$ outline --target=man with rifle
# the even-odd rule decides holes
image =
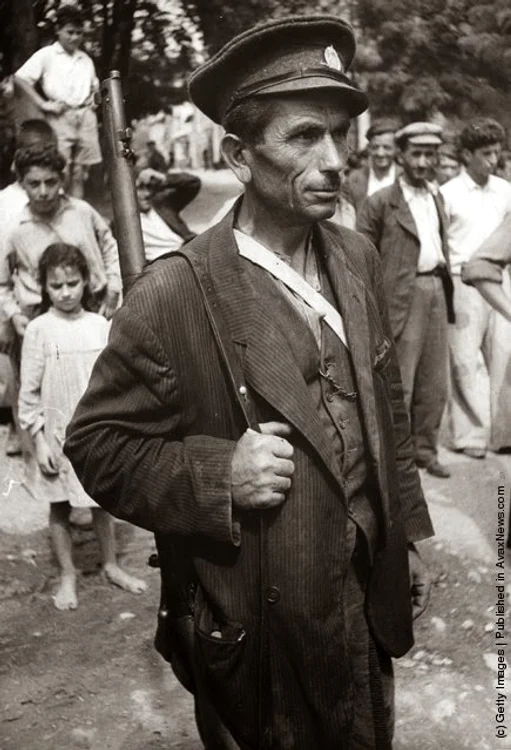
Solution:
[[[415,465],[396,358],[384,300],[377,252],[366,238],[327,222],[335,210],[347,152],[346,137],[351,118],[367,108],[366,96],[345,75],[356,49],[351,27],[335,16],[309,16],[267,22],[236,37],[190,77],[190,98],[208,117],[224,125],[223,156],[246,190],[227,218],[168,258],[155,261],[135,283],[114,318],[110,338],[68,432],[66,450],[89,495],[115,515],[156,532],[167,606],[158,641],[181,681],[194,692],[199,729],[206,748],[295,750],[384,749],[392,747],[393,711],[391,656],[402,656],[413,644],[412,621],[428,605],[429,577],[414,544],[433,533]]]

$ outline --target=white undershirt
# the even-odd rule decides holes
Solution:
[[[420,250],[417,273],[425,273],[431,271],[439,265],[446,264],[442,251],[442,246],[440,234],[440,222],[437,209],[431,191],[426,187],[415,187],[408,184],[402,177],[400,183],[404,198],[408,205],[416,225],[420,243]]]
[[[369,176],[367,192],[367,196],[370,196],[379,190],[394,184],[396,177],[396,165],[393,163],[387,173],[381,178],[376,175],[371,166],[369,170]]]
[[[170,228],[155,210],[152,208],[147,212],[140,212],[140,218],[146,261],[150,262],[167,253],[179,249],[183,243],[183,238],[171,230]]]

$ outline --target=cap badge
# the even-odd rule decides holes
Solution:
[[[327,66],[340,72],[342,72],[342,63],[340,58],[335,48],[331,45],[324,50],[324,59]]]

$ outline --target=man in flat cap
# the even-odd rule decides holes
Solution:
[[[348,177],[345,191],[347,200],[354,206],[355,212],[359,210],[365,198],[386,187],[390,186],[395,182],[397,174],[395,134],[399,127],[395,120],[388,118],[375,119],[367,131],[366,138],[368,142],[367,147],[369,157],[368,164],[351,172]]]
[[[478,117],[466,124],[460,135],[460,152],[464,166],[460,174],[442,186],[441,191],[445,202],[455,295],[456,325],[450,333],[450,351],[452,382],[452,395],[449,406],[452,447],[473,459],[484,459],[487,448],[498,450],[511,447],[511,424],[507,416],[509,359],[511,348],[511,325],[501,317],[497,317],[485,299],[473,288],[464,285],[460,277],[462,264],[467,262],[504,219],[511,210],[511,185],[505,180],[495,175],[505,136],[503,127],[494,119]],[[489,377],[490,404],[488,402],[488,390],[481,387],[481,353],[484,358]]]
[[[453,322],[452,283],[449,267],[446,220],[441,200],[427,179],[435,168],[438,147],[441,143],[441,128],[429,122],[413,122],[396,133],[400,162],[403,172],[393,186],[383,189],[367,199],[358,215],[357,228],[374,242],[381,255],[385,293],[402,376],[406,404],[409,410],[417,465],[437,477],[446,478],[450,476],[449,469],[438,461],[438,438],[440,425],[448,394],[448,322]]]
[[[166,608],[161,609],[158,643],[181,681],[194,693],[199,728],[206,748],[321,750],[391,748],[393,703],[391,655],[403,655],[413,643],[412,617],[425,609],[429,579],[413,543],[433,534],[414,461],[396,357],[382,292],[378,255],[365,238],[327,222],[334,213],[347,152],[346,139],[350,118],[367,107],[366,97],[345,75],[356,49],[351,26],[333,16],[310,16],[268,22],[235,38],[190,77],[190,97],[213,121],[224,123],[223,156],[246,190],[225,219],[169,258],[156,261],[130,291],[113,324],[111,336],[69,430],[66,448],[88,492],[116,515],[157,533]]]

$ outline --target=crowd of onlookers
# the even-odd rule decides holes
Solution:
[[[488,257],[486,240],[495,246],[494,233],[511,210],[511,186],[506,178],[510,156],[504,149],[507,135],[499,123],[489,118],[477,118],[465,124],[453,142],[444,143],[439,125],[417,122],[401,128],[389,120],[374,121],[368,133],[367,161],[347,174],[341,202],[353,227],[370,238],[379,250],[383,267],[383,281],[401,369],[406,401],[410,411],[417,463],[438,477],[449,477],[450,469],[438,460],[438,434],[446,405],[449,430],[448,447],[475,459],[484,459],[487,450],[502,451],[511,448],[511,432],[508,417],[509,388],[507,372],[511,339],[511,322],[493,311],[483,287],[482,294],[474,287],[490,283],[501,292],[509,287],[507,274],[495,276],[495,269],[503,266],[502,254],[497,260]],[[489,378],[489,388],[485,386],[484,370]]]
[[[400,365],[418,465],[437,477],[448,478],[451,470],[438,458],[439,430],[447,406],[450,448],[476,460],[485,458],[486,451],[511,449],[509,361],[511,349],[511,299],[506,296],[510,278],[502,270],[509,261],[506,221],[511,221],[511,161],[503,128],[495,120],[479,118],[467,123],[454,142],[445,142],[439,125],[417,121],[402,127],[390,119],[375,120],[367,133],[367,149],[348,158],[335,221],[363,233],[376,245],[382,261],[382,281]],[[27,462],[26,485],[34,494],[51,502],[50,531],[63,576],[54,600],[60,610],[77,606],[76,579],[72,559],[69,529],[71,506],[91,509],[109,579],[137,593],[144,585],[121,569],[116,563],[112,519],[83,493],[62,450],[66,426],[87,383],[93,363],[106,342],[108,322],[121,302],[122,288],[115,228],[82,197],[88,168],[101,160],[94,103],[97,81],[92,61],[80,48],[84,28],[79,11],[64,5],[57,19],[57,42],[36,52],[18,71],[16,80],[41,111],[41,118],[24,121],[18,130],[13,168],[15,180],[0,192],[0,346],[4,363],[2,378],[3,404],[13,408],[6,453],[24,453]],[[147,263],[178,248],[195,236],[179,214],[201,190],[200,178],[171,170],[152,142],[137,157],[135,172],[139,213]],[[212,220],[222,219],[235,201],[229,201]],[[485,368],[490,389],[483,386]]]

